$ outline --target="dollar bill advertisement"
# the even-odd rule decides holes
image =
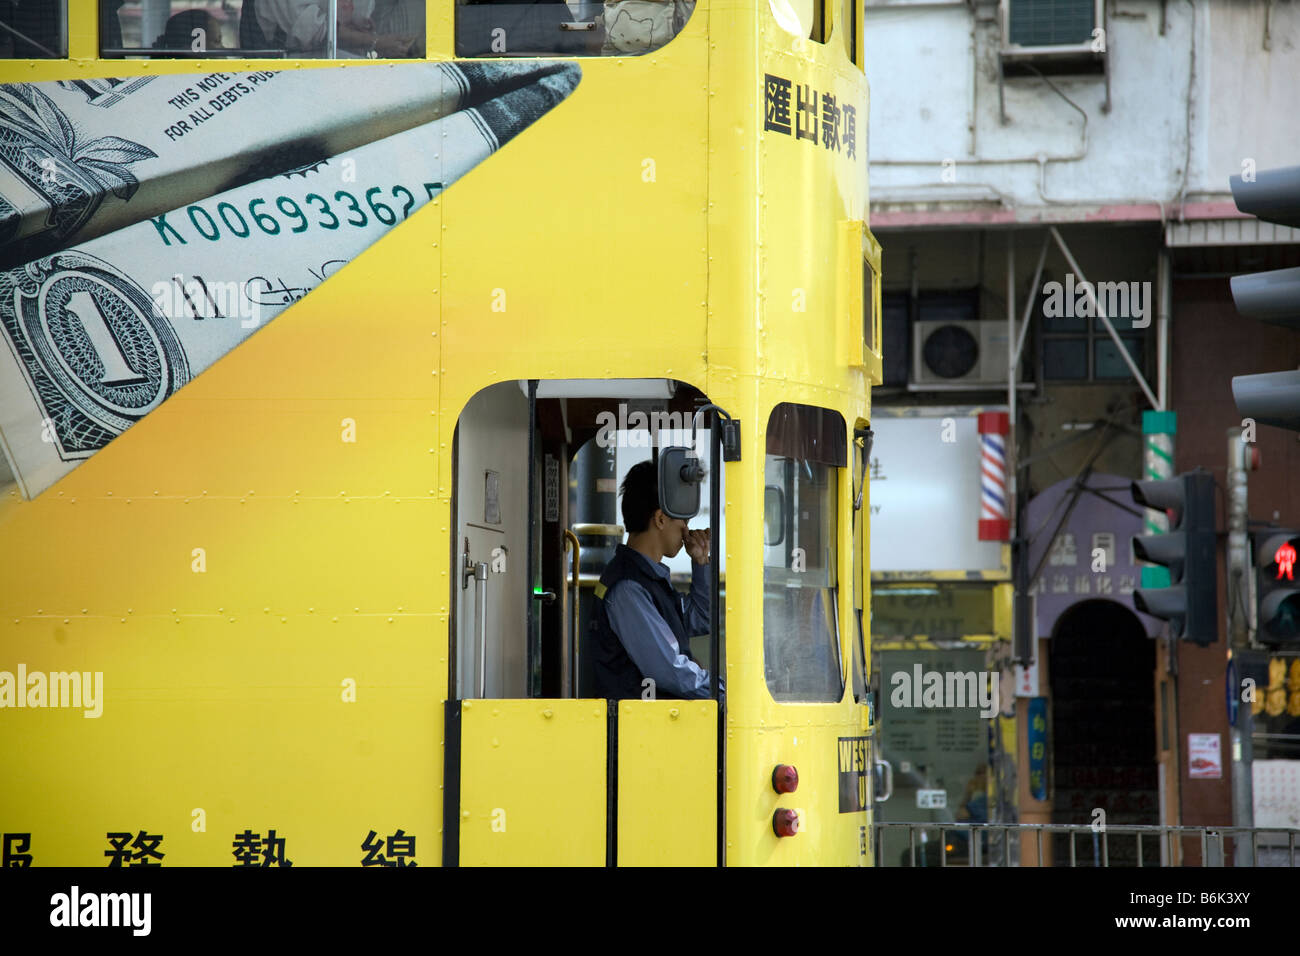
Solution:
[[[23,495],[34,497],[85,460],[455,182],[566,98],[578,85],[581,69],[572,63],[417,64],[358,68],[0,85],[0,446]]]

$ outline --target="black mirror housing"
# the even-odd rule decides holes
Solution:
[[[660,508],[669,517],[679,519],[690,519],[698,514],[700,506],[700,488],[705,476],[704,470],[693,450],[686,447],[671,447],[661,450],[659,457],[658,484]]]

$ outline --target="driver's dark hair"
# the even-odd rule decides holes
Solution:
[[[658,493],[656,468],[652,461],[645,461],[633,466],[627,473],[620,489],[622,500],[621,508],[625,530],[630,534],[643,532],[648,528],[654,512],[660,508]]]

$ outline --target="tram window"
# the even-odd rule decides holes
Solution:
[[[859,0],[839,0],[835,31],[841,42],[850,61],[857,65],[857,24]]]
[[[768,423],[765,483],[782,489],[782,538],[779,546],[764,548],[764,655],[766,683],[774,700],[785,702],[833,702],[841,700],[844,691],[838,629],[838,530],[839,470],[848,463],[844,421],[837,413],[813,407],[784,403],[774,409]]]
[[[809,38],[820,43],[825,43],[826,39],[827,27],[825,12],[825,6],[826,0],[812,0],[811,8],[811,28],[809,32]]]
[[[827,17],[827,7],[836,0],[771,0],[772,12],[781,27],[796,36],[805,37],[819,43],[826,43],[829,25]],[[839,0],[843,3],[852,3],[854,0]]]
[[[863,266],[862,340],[867,349],[873,352],[877,351],[877,344],[875,338],[875,318],[874,275],[870,262],[864,259]]]
[[[866,703],[868,682],[865,662],[864,599],[863,595],[867,556],[865,549],[869,516],[869,500],[867,494],[866,463],[871,452],[870,430],[859,426],[855,431],[853,450],[853,485],[854,507],[853,517],[852,582],[855,632],[852,636],[852,685],[855,702]]]
[[[153,58],[279,58],[284,56],[341,59],[374,57],[391,58],[424,57],[425,42],[424,0],[101,0],[101,56],[147,56]],[[329,26],[331,11],[337,24],[332,49]]]
[[[495,0],[458,0],[456,11],[456,54],[465,57],[550,56],[618,56],[639,55],[661,49],[682,30],[694,11],[695,0],[577,0],[568,4],[557,0],[535,0],[531,2],[499,2]]]
[[[53,3],[48,0],[0,0],[0,59],[60,59],[67,56],[67,33],[66,2]]]

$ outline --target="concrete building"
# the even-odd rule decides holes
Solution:
[[[1131,593],[1138,580],[1128,541],[1137,524],[1126,482],[1143,476],[1146,432],[1174,426],[1172,474],[1202,466],[1217,478],[1222,618],[1230,595],[1222,586],[1229,428],[1242,425],[1228,384],[1233,375],[1300,367],[1300,334],[1241,317],[1231,303],[1228,276],[1300,264],[1300,232],[1241,216],[1232,200],[1228,178],[1300,163],[1300,113],[1292,106],[1300,67],[1300,4],[1267,0],[964,0],[952,2],[865,1],[866,70],[871,86],[869,141],[872,230],[883,246],[885,383],[873,397],[879,415],[932,406],[1002,407],[1011,414],[1011,476],[1037,608],[1030,623],[1037,668],[1016,674],[1018,697],[1004,708],[1005,726],[988,738],[1016,742],[1014,756],[990,745],[989,820],[1074,823],[1111,822],[1226,825],[1251,819],[1250,795],[1225,705],[1229,644],[1225,628],[1210,648],[1167,641],[1162,623],[1134,611]],[[1250,475],[1250,519],[1300,526],[1300,451],[1295,434],[1260,426],[1255,445],[1262,465]],[[1257,719],[1253,741],[1256,762],[1300,760],[1300,718]],[[1009,671],[1013,645],[995,633],[984,646],[990,667]],[[883,632],[872,626],[877,654],[920,646],[911,635]],[[952,650],[982,646],[960,622],[942,645]],[[887,819],[929,819],[913,804],[884,810]],[[875,587],[885,601],[898,582],[880,574]],[[1014,388],[1007,369],[1023,335]],[[882,752],[890,756],[890,726],[882,719]],[[1300,815],[1300,792],[1279,812]],[[1200,860],[1189,840],[1183,862]]]

